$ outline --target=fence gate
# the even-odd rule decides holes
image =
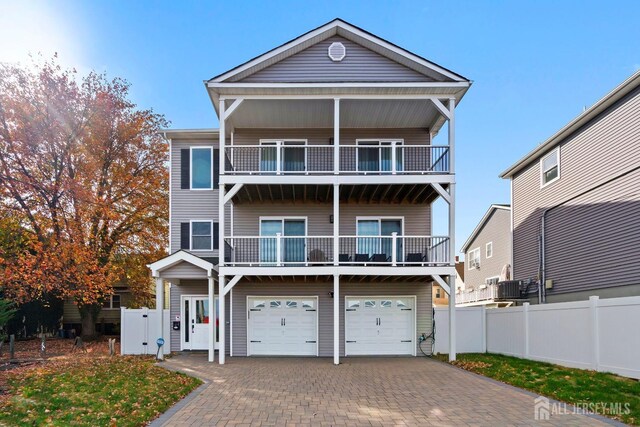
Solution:
[[[121,308],[121,355],[155,355],[157,351],[157,347],[156,340],[161,337],[159,332],[157,322],[157,311],[154,309],[143,308],[139,309],[133,309]],[[163,337],[165,342],[164,353],[166,354],[170,352],[169,322],[169,310],[163,310]]]

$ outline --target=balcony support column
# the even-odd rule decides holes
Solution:
[[[339,263],[339,235],[340,213],[340,195],[339,197],[340,188],[339,190],[340,184],[334,184],[333,187],[333,265],[338,267]]]
[[[447,277],[450,290],[449,295],[449,361],[456,361],[456,321],[455,284],[456,276],[455,273]],[[455,267],[455,179],[449,186],[449,199],[448,203],[449,223],[449,264]],[[454,154],[455,138],[455,98],[450,98],[449,103],[448,132],[449,154],[449,169],[451,174],[455,174],[455,158]]]
[[[339,158],[340,146],[339,148],[340,140],[340,98],[334,98],[334,153],[334,174],[338,175],[340,170],[339,165]]]
[[[214,279],[211,275],[208,279],[208,290],[209,312],[209,328],[208,333],[209,337],[208,344],[208,362],[214,362],[215,346],[215,321],[216,317],[215,306],[215,296]],[[187,323],[187,327],[189,326]]]
[[[219,323],[218,331],[219,337],[219,355],[218,359],[221,366],[225,363],[226,343],[226,324],[225,297],[225,293],[224,291],[226,280],[224,275],[220,274],[219,277],[219,311],[218,315]],[[210,319],[210,321],[215,321],[215,319]]]
[[[339,324],[340,316],[340,277],[338,274],[334,274],[334,285],[333,298],[334,308],[333,306],[334,316],[333,324],[334,328],[333,335],[334,358],[333,365],[339,365],[340,361],[339,345],[340,341],[340,322]]]

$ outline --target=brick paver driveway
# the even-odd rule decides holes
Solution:
[[[534,396],[434,360],[423,358],[343,358],[341,366],[333,366],[330,359],[318,358],[229,358],[224,366],[208,363],[204,354],[177,355],[161,365],[167,368],[180,370],[205,379],[207,383],[196,396],[188,399],[156,421],[155,425],[348,425],[603,425],[601,421],[590,417],[574,415],[556,415],[545,423],[534,421]]]

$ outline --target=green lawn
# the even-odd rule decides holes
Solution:
[[[495,354],[458,354],[458,360],[452,363],[459,367],[544,396],[572,404],[580,404],[601,402],[612,403],[628,404],[630,414],[610,414],[606,412],[602,414],[626,423],[634,425],[640,425],[640,382],[612,374],[569,368],[551,364]],[[448,361],[448,355],[441,354],[434,357],[444,361]]]
[[[153,358],[131,357],[114,357],[110,358],[82,358],[78,360],[54,362],[36,368],[10,373],[7,381],[9,393],[0,399],[0,425],[31,426],[35,425],[84,426],[140,426],[155,418],[199,385],[200,380],[155,366]]]

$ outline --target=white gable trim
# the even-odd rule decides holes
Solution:
[[[317,38],[319,42],[326,39],[334,35],[339,35],[349,39],[349,35],[356,36],[416,63],[418,65],[427,68],[440,74],[456,82],[469,82],[466,79],[440,66],[390,43],[382,39],[357,28],[343,21],[336,19],[289,42],[281,46],[255,58],[252,60],[208,81],[208,83],[221,83],[258,65],[280,55],[285,55],[281,60],[289,56],[286,52]],[[298,52],[292,51],[292,55]]]
[[[180,250],[162,259],[147,265],[147,266],[152,272],[152,277],[160,277],[161,272],[182,262],[186,262],[203,269],[207,272],[207,277],[212,277],[212,271],[215,269],[213,264],[186,251]]]
[[[471,234],[465,242],[461,248],[461,253],[465,253],[468,248],[477,236],[488,220],[490,216],[494,210],[501,209],[511,211],[511,207],[503,205],[492,204],[480,221]]]

